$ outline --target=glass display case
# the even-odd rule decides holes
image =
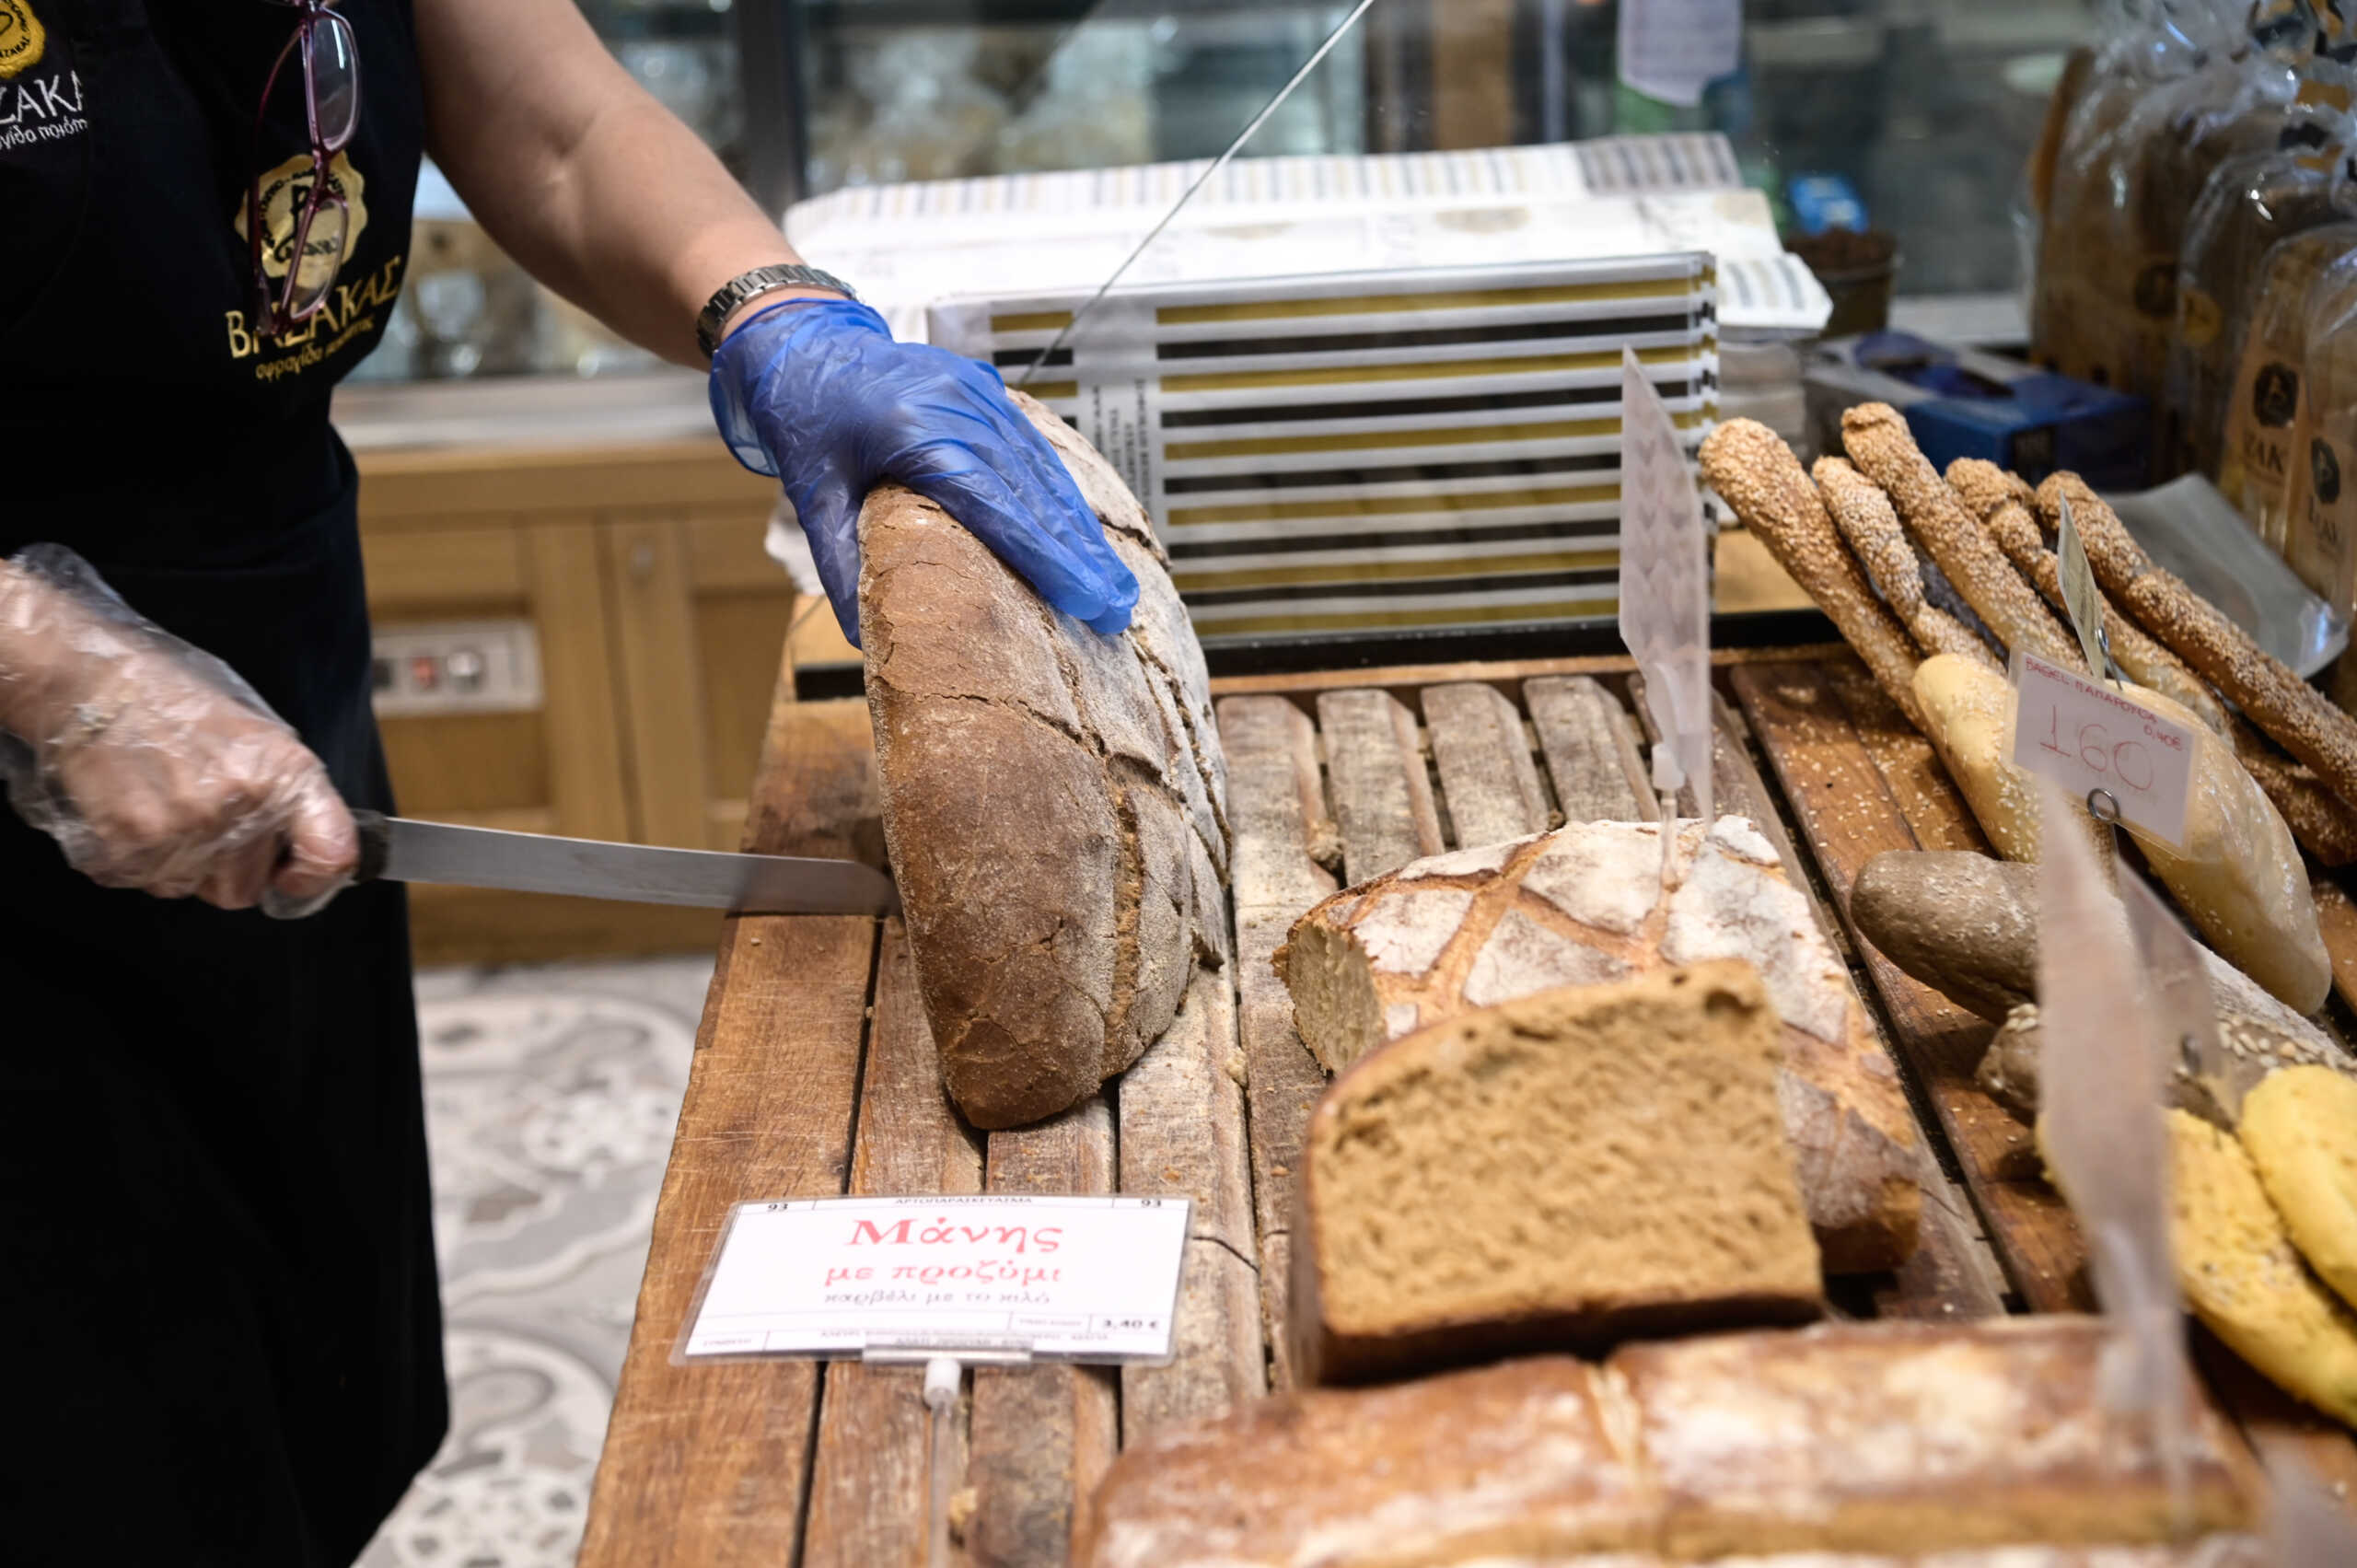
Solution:
[[[1724,70],[1679,105],[1623,82],[1622,51],[1643,47],[1643,1],[1488,0],[1374,0],[1239,155],[1246,157],[1475,149],[1666,131],[1719,131],[1788,231],[1815,227],[1827,203],[1889,238],[1873,254],[1813,257],[1837,284],[1872,296],[1964,297],[1996,308],[1999,337],[2019,335],[2011,298],[2025,282],[2018,189],[2052,83],[2092,24],[2086,0],[1987,0],[1970,6],[1910,0],[1731,0],[1725,14],[1741,18]],[[1358,7],[1344,0],[585,0],[584,11],[635,77],[697,131],[771,211],[845,188],[1049,170],[1112,169],[1205,158],[1221,152]],[[419,269],[386,348],[363,372],[375,380],[643,370],[653,363],[515,275],[447,192],[428,179]]]

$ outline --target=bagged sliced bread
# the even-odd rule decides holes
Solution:
[[[952,1098],[975,1125],[994,1129],[1041,1120],[1086,1098],[1168,1028],[1197,963],[1222,963],[1227,946],[1225,778],[1202,656],[1144,512],[1109,464],[1042,404],[1010,392],[1064,461],[1141,589],[1132,626],[1106,637],[1051,609],[946,511],[897,484],[877,488],[861,512],[860,624],[886,832],[928,1017]]]
[[[1303,1040],[1328,1069],[1339,1071],[1384,1042],[1468,1011],[1556,986],[1619,980],[1666,966],[1734,957],[1758,970],[1783,1027],[1778,1093],[1803,1196],[1827,1270],[1843,1272],[1893,1267],[1913,1250],[1919,1213],[1914,1124],[1894,1070],[1839,959],[1817,926],[1805,895],[1787,881],[1772,846],[1742,818],[1679,823],[1676,888],[1662,897],[1660,830],[1655,823],[1580,823],[1531,838],[1428,858],[1327,899],[1297,921],[1277,958]]]
[[[1719,960],[1609,984],[1546,991],[1442,1021],[1374,1051],[1339,1077],[1317,1108],[1305,1136],[1290,1309],[1295,1373],[1306,1382],[1353,1382],[1524,1350],[1601,1347],[1630,1334],[1812,1319],[1822,1310],[1821,1275],[1775,1097],[1782,1027],[1756,972],[1741,961]]]

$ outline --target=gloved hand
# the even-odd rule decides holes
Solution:
[[[1016,409],[991,367],[928,345],[897,343],[876,311],[847,300],[774,305],[729,334],[715,354],[708,387],[715,421],[737,459],[753,471],[780,477],[810,543],[819,573],[845,635],[857,645],[858,514],[870,488],[894,479],[944,507],[1054,606],[1104,633],[1126,628],[1139,592],[1134,577],[1105,541],[1102,528],[1049,445]]]
[[[71,550],[36,544],[0,568],[0,781],[17,813],[58,842],[69,864],[100,884],[241,910],[261,901],[273,915],[306,914],[331,899],[357,863],[358,839],[349,812],[319,761],[234,670],[139,617]]]

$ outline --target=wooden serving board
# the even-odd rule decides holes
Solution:
[[[942,1094],[904,931],[897,921],[749,917],[728,923],[704,1018],[579,1562],[593,1568],[795,1563],[893,1567],[923,1562],[927,1452],[917,1371],[801,1361],[677,1368],[670,1352],[729,1204],[766,1197],[1008,1191],[1183,1193],[1195,1201],[1174,1364],[1158,1369],[994,1368],[977,1371],[955,1426],[960,1479],[953,1505],[964,1563],[1028,1567],[1062,1563],[1073,1506],[1123,1445],[1164,1423],[1215,1413],[1293,1379],[1282,1333],[1295,1167],[1306,1117],[1327,1081],[1293,1030],[1291,1005],[1268,960],[1296,917],[1327,893],[1425,854],[1540,830],[1565,819],[1647,817],[1635,682],[1621,658],[1341,672],[1217,683],[1218,718],[1229,768],[1236,959],[1198,980],[1171,1031],[1098,1098],[1045,1125],[986,1134],[964,1125]],[[1900,1273],[1840,1282],[1837,1307],[1846,1315],[1953,1318],[2080,1303],[2069,1221],[2025,1167],[2001,1111],[1966,1098],[1978,1028],[1844,935],[1848,877],[1872,847],[1975,842],[1927,750],[1900,733],[1852,719],[1841,661],[1828,650],[1725,656],[1713,783],[1718,809],[1749,815],[1771,835],[1852,963],[1926,1127],[1923,1245]],[[864,703],[789,702],[784,684],[749,812],[748,848],[877,859],[874,772]]]

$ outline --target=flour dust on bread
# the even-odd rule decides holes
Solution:
[[[1675,889],[1662,897],[1660,829],[1656,823],[1576,823],[1543,835],[1431,857],[1329,898],[1296,922],[1277,958],[1304,1041],[1327,1068],[1338,1072],[1384,1042],[1468,1011],[1554,987],[1619,980],[1658,968],[1717,958],[1744,958],[1759,972],[1782,1025],[1778,1095],[1807,1213],[1829,1271],[1892,1268],[1913,1249],[1920,1207],[1914,1124],[1894,1069],[1802,892],[1787,881],[1774,848],[1746,819],[1679,823]]]
[[[1079,1103],[1133,1061],[1170,1026],[1195,967],[1225,962],[1226,782],[1202,656],[1144,513],[1104,459],[1039,402],[1010,392],[1064,462],[1141,590],[1132,628],[1108,637],[1053,610],[941,507],[894,483],[877,488],[861,512],[860,624],[887,837],[925,1005],[951,1098],[974,1124],[993,1129],[1035,1121]]]

